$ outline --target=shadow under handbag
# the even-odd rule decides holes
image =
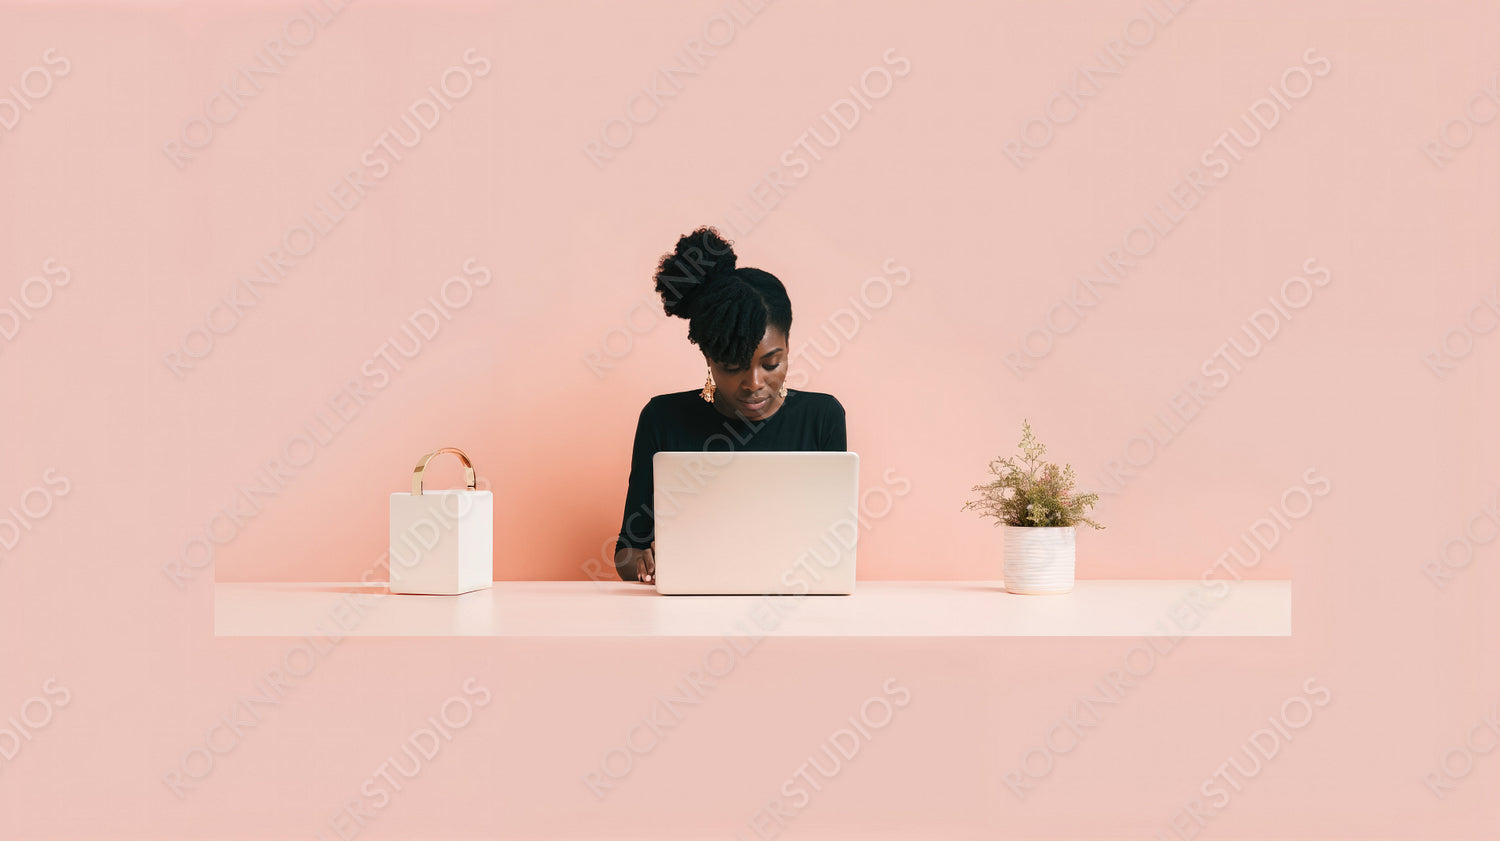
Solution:
[[[491,587],[493,575],[493,494],[477,489],[476,473],[470,459],[458,448],[445,447],[421,456],[413,472],[411,492],[390,494],[389,590],[396,594],[453,595]],[[423,474],[429,460],[442,453],[456,454],[465,467],[465,489],[423,489]]]

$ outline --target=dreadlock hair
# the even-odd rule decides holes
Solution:
[[[661,256],[654,277],[656,291],[661,295],[666,314],[689,320],[688,338],[702,350],[707,357],[727,367],[742,368],[750,366],[754,352],[771,325],[789,336],[793,309],[783,283],[773,275],[757,268],[736,267],[737,257],[730,242],[725,240],[713,226],[702,226],[678,239],[674,251]]]

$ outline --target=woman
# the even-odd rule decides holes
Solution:
[[[688,339],[702,350],[707,367],[705,387],[651,397],[638,417],[622,526],[616,543],[615,566],[623,581],[655,582],[652,456],[659,451],[748,451],[847,450],[845,410],[831,394],[788,389],[784,384],[787,375],[792,308],[784,286],[773,274],[754,268],[737,268],[734,250],[713,227],[701,227],[680,238],[674,251],[662,256],[653,279],[667,314],[689,320]],[[746,535],[759,528],[776,528],[774,523],[746,524]],[[742,539],[745,535],[725,535],[726,540]]]

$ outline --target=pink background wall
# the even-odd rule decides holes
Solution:
[[[1049,837],[1163,838],[1202,782],[1314,676],[1333,698],[1202,831],[1204,837],[1493,838],[1500,755],[1480,752],[1499,693],[1495,537],[1486,530],[1500,478],[1495,297],[1498,9],[1480,2],[1188,2],[1165,27],[1166,0],[1041,4],[635,3],[395,4],[357,0],[324,24],[295,22],[299,4],[4,5],[0,18],[0,729],[51,711],[33,738],[0,736],[0,838],[337,837],[328,821],[387,757],[472,676],[495,696],[361,837],[732,837],[888,677],[910,687],[913,700],[787,828],[785,837]],[[1295,638],[1184,641],[1020,798],[1005,782],[1094,684],[1135,657],[1131,640],[769,641],[603,800],[580,780],[703,655],[705,641],[398,640],[345,642],[234,738],[213,730],[272,670],[300,668],[297,642],[213,639],[211,580],[357,579],[385,550],[387,498],[428,448],[463,446],[497,493],[496,579],[582,579],[618,529],[634,421],[645,399],[702,384],[701,356],[650,295],[654,260],[698,223],[723,225],[746,263],[780,275],[794,296],[793,385],[839,396],[870,488],[890,469],[912,488],[860,543],[863,578],[999,578],[1000,531],[962,506],[993,456],[1013,452],[1023,416],[1087,488],[1112,489],[1095,512],[1110,528],[1080,535],[1079,577],[1197,578],[1314,474],[1328,482],[1309,515],[1260,529],[1275,546],[1246,577],[1295,579]],[[1309,258],[1330,274],[1238,371],[1212,355],[1302,272]],[[795,145],[863,79],[874,93],[897,66],[908,70],[819,161]],[[398,372],[376,354],[451,278],[449,299],[474,294]],[[805,347],[893,264],[911,278],[826,357]],[[375,144],[454,67],[437,124],[398,159]],[[697,38],[721,43],[653,117],[639,94]],[[1058,305],[1126,248],[1137,265],[1072,322]],[[275,248],[287,276],[248,295],[240,315],[213,309]],[[287,476],[237,526],[220,516],[274,459]],[[1212,397],[1154,453],[1140,438],[1176,405],[1191,414],[1189,382]],[[184,794],[163,781],[218,732],[214,765]],[[1254,105],[1274,125],[1251,147],[1214,148]],[[268,63],[267,40],[280,39],[286,66],[214,101],[242,66]],[[340,410],[350,418],[313,450],[293,437]],[[324,237],[294,230],[340,200],[350,206]],[[775,172],[787,194],[752,224],[735,211],[766,197]],[[1081,67],[1103,65],[1095,96],[1066,97]],[[1440,797],[1421,783],[1446,757],[1454,786]],[[613,159],[595,166],[584,147],[608,129]],[[165,361],[187,341],[191,370]],[[1422,357],[1447,347],[1441,376]]]

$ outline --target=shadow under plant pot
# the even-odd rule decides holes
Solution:
[[[1076,527],[1027,527],[1005,525],[1003,581],[1006,591],[1015,594],[1038,595],[1064,594],[1073,591],[1075,579],[1075,547]]]

